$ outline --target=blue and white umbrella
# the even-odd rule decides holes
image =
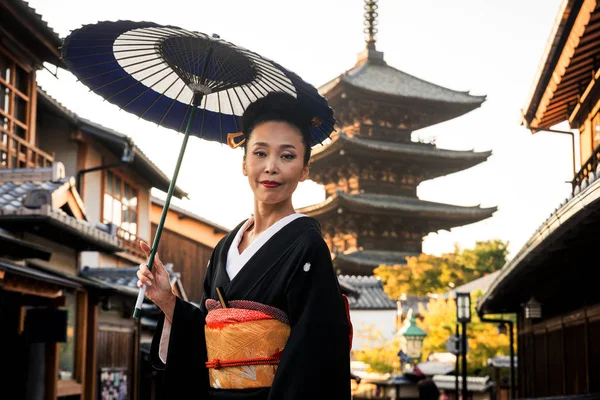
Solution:
[[[62,50],[62,56],[70,71],[92,91],[124,110],[162,126],[185,134],[147,265],[152,266],[189,136],[193,135],[207,140],[221,142],[235,148],[245,141],[241,129],[241,117],[245,109],[254,101],[272,92],[285,92],[295,97],[299,103],[312,117],[311,137],[313,146],[326,140],[333,130],[335,122],[332,110],[316,88],[304,81],[300,77],[271,60],[221,39],[216,35],[208,35],[172,26],[163,26],[150,22],[116,21],[87,25],[72,32],[65,40]],[[145,293],[145,286],[140,290],[134,316],[139,316]]]

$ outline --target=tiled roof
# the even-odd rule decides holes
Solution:
[[[130,267],[92,267],[86,266],[81,270],[81,275],[89,279],[102,283],[123,293],[137,296],[139,289],[137,286],[138,279],[136,274],[139,268],[138,266]],[[172,285],[178,279],[180,278],[180,274],[172,270],[173,264],[166,264],[165,268],[169,272]]]
[[[14,211],[23,207],[23,200],[28,193],[35,189],[44,189],[53,192],[64,185],[69,182],[69,178],[62,178],[61,180],[54,182],[50,181],[38,182],[24,182],[20,183],[8,182],[4,182],[0,181],[0,209],[3,211]]]
[[[37,25],[37,26],[43,30],[47,37],[51,39],[53,44],[58,48],[62,45],[62,40],[56,31],[52,28],[49,25],[43,18],[41,14],[37,13],[35,9],[29,5],[28,1],[18,0],[12,0],[11,3],[17,6],[29,16]]]
[[[400,156],[407,157],[426,157],[444,160],[453,160],[469,162],[476,164],[484,161],[493,153],[490,151],[481,152],[469,151],[462,151],[443,149],[438,148],[434,145],[430,144],[412,142],[408,143],[392,142],[373,140],[362,138],[358,136],[349,136],[343,132],[339,132],[337,139],[327,146],[318,146],[312,152],[314,159],[318,154],[326,152],[328,148],[338,142],[338,145],[344,145],[353,146],[367,150],[373,150],[379,153],[389,153],[394,155],[394,157]]]
[[[411,197],[392,195],[360,193],[362,194],[349,194],[338,190],[335,194],[329,197],[323,202],[300,209],[298,212],[305,213],[313,213],[327,207],[347,206],[352,207],[354,206],[370,208],[374,210],[388,211],[410,213],[417,213],[423,217],[448,218],[464,218],[472,220],[471,222],[475,222],[490,217],[497,209],[497,207],[482,208],[477,206],[471,207],[445,204],[427,201]]]
[[[381,265],[399,265],[406,264],[406,257],[413,256],[418,256],[418,253],[372,250],[363,250],[361,251],[356,251],[348,254],[340,253],[336,254],[335,259],[340,261],[373,267],[377,267]]]
[[[477,305],[478,312],[491,313],[499,309],[498,301],[506,302],[508,298],[514,300],[514,296],[506,294],[515,275],[521,270],[530,265],[536,254],[543,254],[542,249],[558,237],[564,234],[565,230],[569,227],[577,225],[586,218],[592,218],[600,200],[600,164],[595,171],[590,171],[589,176],[573,189],[572,193],[560,203],[558,207],[544,220],[534,233],[511,260],[505,264],[491,284],[485,294],[478,300]]]
[[[87,221],[78,219],[68,215],[62,210],[54,209],[51,204],[45,204],[38,208],[28,208],[24,206],[23,202],[28,193],[36,189],[44,189],[52,193],[65,185],[70,187],[74,185],[73,178],[64,178],[54,181],[6,181],[0,180],[0,222],[2,226],[12,223],[12,227],[17,221],[43,220],[48,221],[53,226],[77,236],[88,243],[92,243],[108,251],[121,251],[119,239],[93,226]],[[10,173],[12,178],[18,175],[18,169],[1,171],[0,176],[5,172]],[[24,175],[27,176],[31,170],[23,169]]]
[[[350,308],[353,310],[393,310],[397,308],[396,303],[387,296],[383,289],[383,283],[381,280],[371,276],[338,276],[339,281],[351,285],[358,293],[358,298],[350,297],[349,300]]]
[[[319,88],[320,93],[325,95],[341,81],[361,89],[402,98],[424,100],[438,102],[471,105],[475,108],[485,101],[486,96],[474,96],[466,92],[455,91],[426,81],[413,76],[390,66],[385,63],[377,63],[368,61],[355,67]]]
[[[496,271],[457,287],[450,291],[445,292],[443,295],[444,298],[454,298],[457,292],[471,293],[477,291],[486,292],[489,287],[500,274],[501,270]]]

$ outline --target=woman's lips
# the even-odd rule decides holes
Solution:
[[[268,188],[275,188],[281,185],[280,183],[273,181],[261,181],[260,183],[264,186]]]

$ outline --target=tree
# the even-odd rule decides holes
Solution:
[[[506,263],[508,243],[500,240],[477,241],[474,248],[462,250],[456,245],[453,252],[437,256],[422,254],[417,257],[407,257],[407,265],[381,266],[374,270],[374,274],[382,279],[385,292],[393,299],[399,298],[401,294],[422,295],[441,293],[498,270]],[[424,318],[417,324],[428,333],[424,342],[423,355],[425,359],[431,352],[446,352],[446,341],[455,333],[456,317],[456,308],[454,299],[432,298],[429,302],[426,310],[420,310]],[[467,358],[470,372],[482,368],[487,364],[487,360],[497,354],[508,355],[508,336],[497,334],[497,327],[493,324],[480,322],[474,310],[475,302],[482,293],[472,293],[473,316],[467,330],[469,346],[469,350]],[[395,369],[398,362],[399,339],[386,343],[377,339],[377,332],[372,329],[367,332],[370,344],[368,348],[354,351],[356,358],[371,365],[373,370],[379,372],[390,372]]]
[[[497,355],[509,355],[509,335],[499,335],[495,324],[481,322],[475,311],[476,300],[484,294],[480,291],[471,294],[472,314],[471,322],[467,326],[468,351],[467,356],[468,370],[469,374],[473,374],[479,369],[484,369],[487,365],[487,360]],[[434,352],[446,352],[446,343],[450,336],[455,334],[456,318],[456,304],[454,299],[437,298],[430,300],[427,306],[427,310],[421,310],[423,319],[417,324],[428,333],[423,344],[423,352],[424,358]]]
[[[374,270],[374,275],[380,277],[384,283],[384,290],[392,299],[396,299],[403,293],[414,295],[424,295],[443,292],[500,269],[505,263],[508,252],[507,247],[508,243],[500,240],[493,240],[489,241],[478,241],[473,249],[462,250],[456,245],[453,253],[447,253],[440,256],[421,254],[417,257],[407,257],[406,265],[380,266]]]
[[[398,370],[400,364],[398,354],[400,343],[399,338],[395,337],[390,341],[386,341],[381,333],[374,326],[370,325],[359,331],[355,331],[355,334],[367,339],[367,345],[361,349],[354,349],[352,353],[355,359],[370,365],[370,372],[387,373],[391,373]]]
[[[472,320],[467,326],[468,351],[467,356],[468,373],[473,374],[487,367],[487,360],[497,355],[509,355],[509,336],[498,334],[496,324],[481,322],[475,311],[476,300],[482,296],[482,291],[472,293]],[[427,333],[423,343],[422,353],[424,361],[432,353],[447,352],[446,345],[449,338],[455,334],[456,318],[456,304],[454,298],[446,299],[440,298],[432,298],[428,303],[427,310],[420,310],[423,319],[417,319],[417,325]],[[390,373],[399,369],[399,359],[397,354],[400,349],[400,342],[398,337],[386,342],[380,332],[371,325],[359,333],[369,339],[369,344],[362,349],[353,350],[354,358],[370,365],[372,371],[383,373]]]

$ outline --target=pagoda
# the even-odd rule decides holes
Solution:
[[[461,116],[479,107],[485,100],[485,96],[475,96],[436,85],[410,75],[390,66],[385,62],[383,53],[377,50],[375,44],[377,5],[375,0],[366,1],[366,49],[358,55],[358,61],[354,67],[319,88],[320,93],[325,96],[334,110],[338,126],[329,143],[314,150],[311,158],[310,179],[324,186],[327,196],[323,202],[297,210],[315,218],[321,223],[323,235],[334,257],[334,265],[338,274],[369,275],[379,265],[405,265],[407,256],[418,256],[422,251],[422,239],[430,233],[477,222],[490,217],[498,208],[464,207],[420,200],[417,196],[417,186],[423,181],[467,169],[487,160],[491,152],[458,151],[441,149],[432,143],[414,142],[410,138],[413,131]]]

